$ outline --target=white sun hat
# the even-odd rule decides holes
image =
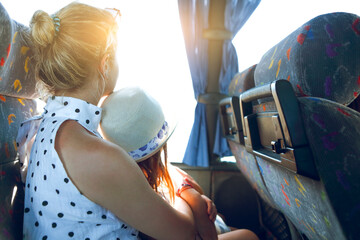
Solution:
[[[104,138],[122,147],[137,162],[147,159],[154,154],[164,145],[175,129],[176,121],[170,120],[171,115],[165,119],[164,113],[159,103],[151,96],[142,89],[138,87],[127,87],[114,92],[107,97],[102,104],[102,116],[100,126]]]

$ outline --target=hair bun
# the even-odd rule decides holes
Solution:
[[[37,10],[34,14],[30,22],[31,35],[33,39],[34,43],[42,47],[46,47],[48,45],[52,43],[55,37],[55,28],[53,20],[51,16],[47,13],[41,10]]]

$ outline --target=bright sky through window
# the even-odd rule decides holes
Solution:
[[[195,102],[182,34],[176,0],[112,0],[91,1],[82,1],[83,2],[103,8],[107,7],[120,9],[122,14],[120,25],[118,57],[120,72],[117,88],[128,86],[139,85],[158,99],[165,108],[171,108],[175,111],[178,118],[178,126],[169,142],[169,156],[171,161],[182,161],[194,118]],[[266,51],[304,23],[314,17],[326,13],[340,11],[349,12],[360,15],[360,0],[263,0],[245,25],[235,37],[233,41],[237,51],[239,60],[239,72],[260,61],[261,57]],[[14,0],[5,0],[1,1],[12,18],[27,26],[35,10],[41,9],[51,14],[72,1],[66,0],[51,1],[45,0],[34,0],[30,1]]]

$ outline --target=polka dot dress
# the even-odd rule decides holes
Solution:
[[[49,240],[58,239],[74,239],[91,240],[98,239],[129,240],[138,239],[138,231],[127,225],[121,221],[109,211],[93,202],[80,193],[68,176],[61,161],[58,156],[54,146],[54,140],[58,129],[63,122],[70,119],[75,120],[84,127],[97,136],[100,137],[97,131],[101,116],[101,109],[82,100],[68,97],[51,97],[48,101],[31,151],[26,179],[25,188],[24,231],[24,239]]]

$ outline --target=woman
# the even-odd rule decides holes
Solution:
[[[152,190],[139,168],[123,149],[116,145],[102,139],[97,131],[102,109],[97,107],[100,98],[112,92],[118,75],[118,69],[116,57],[116,40],[117,24],[112,14],[105,10],[78,3],[71,3],[51,16],[42,11],[37,11],[32,18],[30,26],[36,65],[35,70],[40,89],[46,89],[49,97],[42,116],[23,123],[19,130],[18,141],[20,150],[32,137],[33,133],[37,133],[31,151],[26,179],[24,225],[24,239],[138,239],[138,230],[157,239],[195,239],[194,221],[191,210],[185,202],[179,202],[175,210]],[[34,132],[36,122],[40,124],[38,130]]]

